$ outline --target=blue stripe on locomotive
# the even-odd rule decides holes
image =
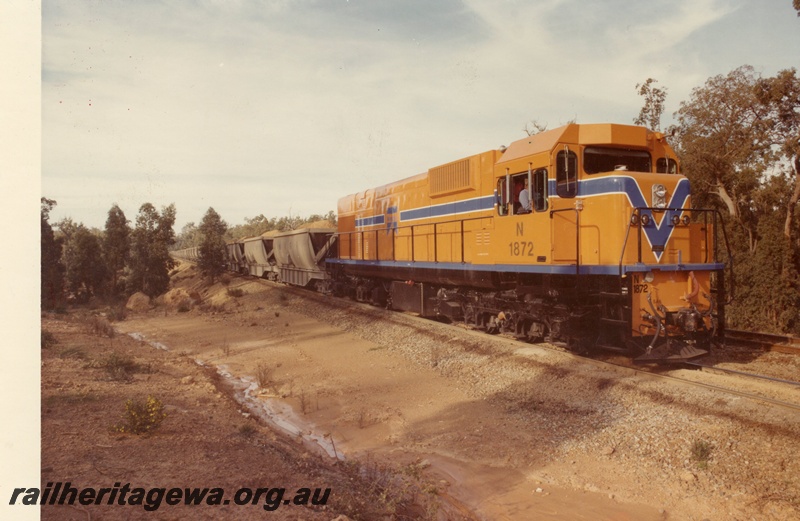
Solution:
[[[660,246],[662,251],[654,252],[656,258],[660,261],[663,251],[674,229],[671,223],[674,215],[680,216],[683,212],[682,208],[690,195],[690,184],[687,178],[682,178],[678,182],[667,205],[669,209],[665,211],[660,223],[657,223],[652,211],[648,209],[639,211],[640,216],[647,215],[650,222],[642,228],[651,247]],[[584,180],[579,183],[578,196],[589,197],[619,193],[626,195],[632,207],[637,208],[646,208],[650,206],[647,202],[638,184],[634,178],[627,176],[615,176]],[[549,187],[555,190],[555,182],[550,181],[554,185]]]
[[[400,211],[400,219],[401,223],[407,221],[432,218],[435,217],[454,216],[460,214],[478,211],[490,210],[494,207],[495,201],[495,195],[490,195],[466,200],[447,203],[414,209],[410,210]]]
[[[380,225],[385,223],[385,215],[377,215],[375,216],[356,219],[355,224],[356,228],[366,227],[376,225]]]
[[[657,223],[651,210],[642,210],[639,215],[648,215],[650,222],[642,228],[651,247],[658,246],[664,249],[675,227],[671,223],[673,215],[680,216],[684,205],[690,194],[689,180],[684,178],[679,180],[671,197],[660,223]],[[614,194],[625,194],[633,208],[645,208],[649,206],[636,180],[629,176],[610,176],[578,181],[578,196],[591,197]],[[454,216],[465,213],[492,210],[496,201],[496,192],[492,195],[407,210],[399,211],[400,223],[431,218]],[[374,216],[356,219],[356,229],[388,223],[384,214]],[[557,181],[550,179],[548,183],[548,192],[552,198],[557,196]],[[392,215],[387,226],[387,233],[392,229],[396,230],[398,225],[396,217]],[[387,214],[398,214],[397,206],[393,206],[387,209]],[[663,251],[653,253],[660,262]]]

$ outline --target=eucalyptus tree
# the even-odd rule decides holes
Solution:
[[[174,203],[162,208],[160,214],[151,203],[145,203],[140,208],[136,220],[136,224],[131,234],[131,245],[129,265],[130,273],[127,283],[129,292],[141,291],[152,297],[156,296],[166,291],[169,286],[169,272],[174,265],[174,261],[169,254],[169,248],[175,241],[175,234],[173,229],[176,213]]]
[[[729,309],[728,317],[734,321],[736,326],[787,332],[800,332],[800,232],[796,224],[800,194],[798,179],[800,147],[800,83],[794,69],[780,71],[775,77],[763,78],[752,67],[745,65],[723,75],[712,77],[701,87],[694,89],[689,100],[682,103],[676,115],[676,149],[681,158],[684,172],[692,183],[693,201],[696,206],[719,206],[729,217],[736,268],[737,300]]]
[[[661,131],[661,120],[667,95],[667,89],[654,86],[658,81],[652,78],[648,78],[644,83],[636,85],[637,93],[644,98],[644,104],[637,118],[633,119],[635,124],[645,126],[652,130],[657,131]]]
[[[110,277],[110,295],[116,295],[119,290],[118,285],[119,275],[126,265],[129,257],[131,241],[131,231],[128,220],[123,212],[116,203],[109,211],[105,226],[105,232],[102,244],[103,248],[103,256],[108,273]]]
[[[204,216],[198,229],[201,236],[201,240],[198,253],[198,267],[203,274],[209,277],[212,283],[220,275],[225,271],[225,262],[227,253],[226,246],[225,237],[228,227],[226,223],[214,209],[210,207]]]
[[[102,258],[101,242],[98,236],[81,223],[75,225],[71,223],[68,237],[64,244],[62,259],[66,269],[65,276],[66,288],[77,302],[86,302],[100,291],[106,279],[107,270]]]
[[[64,269],[61,259],[62,250],[60,242],[56,238],[52,227],[49,221],[51,211],[56,205],[57,201],[41,197],[41,248],[40,252],[41,278],[41,291],[40,296],[42,309],[51,309],[56,307],[60,304],[64,285]]]
[[[760,208],[755,197],[774,161],[772,135],[769,108],[758,101],[756,87],[760,77],[750,65],[744,65],[727,74],[715,76],[707,80],[706,84],[693,90],[689,101],[682,102],[676,115],[677,151],[681,157],[684,170],[692,182],[694,203],[705,206],[720,203],[747,237],[749,251],[755,251],[758,240],[757,230],[758,218],[765,208]]]

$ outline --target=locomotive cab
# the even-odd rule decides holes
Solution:
[[[496,171],[498,200],[497,223],[523,239],[509,242],[508,256],[513,257],[522,252],[519,262],[534,265],[533,274],[521,273],[517,280],[526,300],[548,302],[553,307],[563,306],[571,311],[565,316],[543,320],[522,320],[540,331],[572,331],[567,342],[629,352],[640,362],[681,361],[705,355],[714,336],[721,334],[723,311],[723,264],[719,261],[716,211],[691,208],[689,181],[679,173],[679,162],[662,134],[639,127],[616,125],[570,125],[511,144],[498,162]],[[532,197],[544,194],[547,200],[517,222],[506,217],[516,215],[520,200],[511,186],[520,178],[532,187]],[[536,217],[536,209],[547,216],[547,223]],[[536,175],[543,175],[548,186],[536,181]],[[505,319],[527,313],[504,313]],[[535,253],[532,259],[519,244]]]
[[[617,265],[619,281],[599,278],[600,288],[594,299],[599,307],[599,335],[594,345],[615,348],[622,345],[638,355],[636,361],[681,361],[705,355],[721,324],[723,264],[718,259],[716,230],[717,214],[713,210],[692,209],[688,179],[679,174],[677,161],[662,135],[637,128],[633,132],[645,132],[644,139],[615,137],[616,143],[585,142],[578,145],[578,158],[576,191],[572,192],[571,162],[557,169],[556,187],[562,187],[559,199],[574,198],[574,233],[576,237],[576,267],[583,263],[590,272],[595,261],[599,267]],[[562,201],[560,207],[570,217],[569,206]],[[561,226],[563,233],[573,226]]]

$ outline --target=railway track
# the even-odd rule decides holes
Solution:
[[[775,405],[779,407],[796,411],[800,411],[800,403],[790,402],[756,393],[717,384],[710,381],[699,381],[674,374],[670,374],[682,369],[689,369],[698,370],[711,375],[731,375],[750,383],[759,381],[788,389],[800,390],[800,382],[763,375],[692,362],[684,362],[680,364],[676,364],[676,368],[669,368],[665,371],[663,366],[650,367],[632,364],[627,361],[622,362],[611,359],[602,359],[573,355],[591,363],[603,366],[612,366],[654,378],[666,380],[736,396],[754,401]]]
[[[685,362],[684,365],[713,372],[718,372],[738,375],[750,378],[760,379],[800,387],[800,382],[774,377],[724,368],[720,367],[712,366],[694,362]]]
[[[693,386],[733,395],[755,401],[772,404],[782,408],[800,411],[800,404],[776,399],[758,394],[753,393],[705,382],[700,382],[672,375],[653,373],[648,371],[648,374],[661,378],[677,381],[683,384],[687,384]],[[749,378],[760,378],[795,386],[800,386],[800,382],[796,382],[772,378],[754,374],[710,367],[697,364],[693,364],[704,368],[708,367],[714,371],[722,371]]]
[[[784,335],[761,333],[740,330],[726,329],[725,333],[726,341],[733,341],[739,344],[765,351],[778,352],[796,355],[800,355],[800,338],[788,335]]]
[[[611,360],[594,358],[577,354],[544,344],[536,345],[549,349],[557,350],[567,356],[573,357],[600,367],[609,366],[626,370],[653,378],[676,382],[681,384],[736,396],[758,402],[767,403],[782,408],[800,412],[800,403],[789,402],[767,396],[708,382],[702,382],[666,372],[661,372],[662,366],[650,368],[632,364],[627,362],[622,363]],[[740,371],[705,365],[693,362],[685,362],[679,366],[698,369],[711,374],[727,374],[750,380],[761,380],[789,388],[800,389],[800,382]]]

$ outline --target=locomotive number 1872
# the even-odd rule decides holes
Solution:
[[[513,242],[509,243],[510,255],[513,256],[533,256],[533,248],[534,250],[533,242],[528,241],[526,242]]]
[[[639,275],[637,274],[633,276],[633,287],[634,293],[649,293],[649,288],[647,282]]]

